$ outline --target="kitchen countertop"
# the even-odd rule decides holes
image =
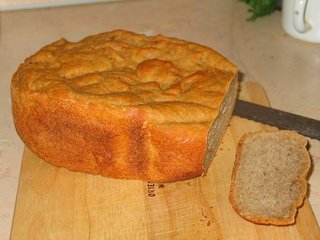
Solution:
[[[69,40],[76,41],[88,35],[120,28],[147,34],[154,34],[159,33],[192,41],[212,47],[224,55],[240,67],[240,81],[255,81],[263,86],[273,107],[320,120],[320,45],[300,41],[288,36],[281,27],[281,13],[277,12],[251,23],[245,20],[249,16],[247,5],[238,1],[198,0],[139,0],[53,8],[1,12],[0,17],[0,85],[0,108],[2,113],[0,119],[0,239],[9,239],[11,224],[13,216],[23,149],[23,144],[15,132],[11,114],[10,86],[11,76],[23,60],[43,46],[63,37]],[[309,138],[313,168],[309,180],[310,185],[308,197],[318,221],[320,223],[320,142]]]

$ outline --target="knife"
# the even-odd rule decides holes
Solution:
[[[295,114],[271,108],[241,100],[238,99],[236,103],[234,108],[233,115],[252,120],[277,127],[277,128],[282,129],[293,130],[305,136],[315,139],[320,140],[320,121]]]

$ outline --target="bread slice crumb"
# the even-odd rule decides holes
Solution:
[[[282,130],[280,131],[251,133],[243,136],[240,140],[238,144],[237,154],[232,174],[229,198],[234,210],[243,218],[249,221],[260,224],[285,225],[289,225],[294,223],[298,207],[302,205],[307,192],[307,178],[311,163],[310,157],[306,147],[307,141],[304,137],[293,131]]]

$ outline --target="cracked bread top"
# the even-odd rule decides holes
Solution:
[[[70,42],[64,39],[55,42],[43,48],[32,56],[25,60],[13,77],[12,86],[13,92],[19,91],[19,97],[22,102],[25,95],[43,95],[86,103],[95,103],[108,108],[121,108],[133,106],[143,109],[155,122],[211,122],[215,117],[232,81],[238,72],[236,66],[210,48],[193,43],[160,35],[152,36],[147,36],[122,30],[117,30],[88,37],[78,42]]]

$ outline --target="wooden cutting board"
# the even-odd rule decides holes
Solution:
[[[237,117],[233,117],[218,151],[206,176],[170,184],[157,184],[133,180],[119,180],[79,173],[71,172],[65,169],[55,167],[43,161],[26,148],[24,153],[16,206],[11,235],[11,240],[20,239],[112,239],[258,239],[320,239],[320,230],[307,199],[299,211],[294,225],[282,227],[258,225],[249,222],[239,217],[233,210],[228,199],[228,194],[237,141],[245,133],[268,129],[272,127]],[[265,105],[269,104],[264,91],[259,85],[252,83],[243,84],[240,94],[240,98]]]

